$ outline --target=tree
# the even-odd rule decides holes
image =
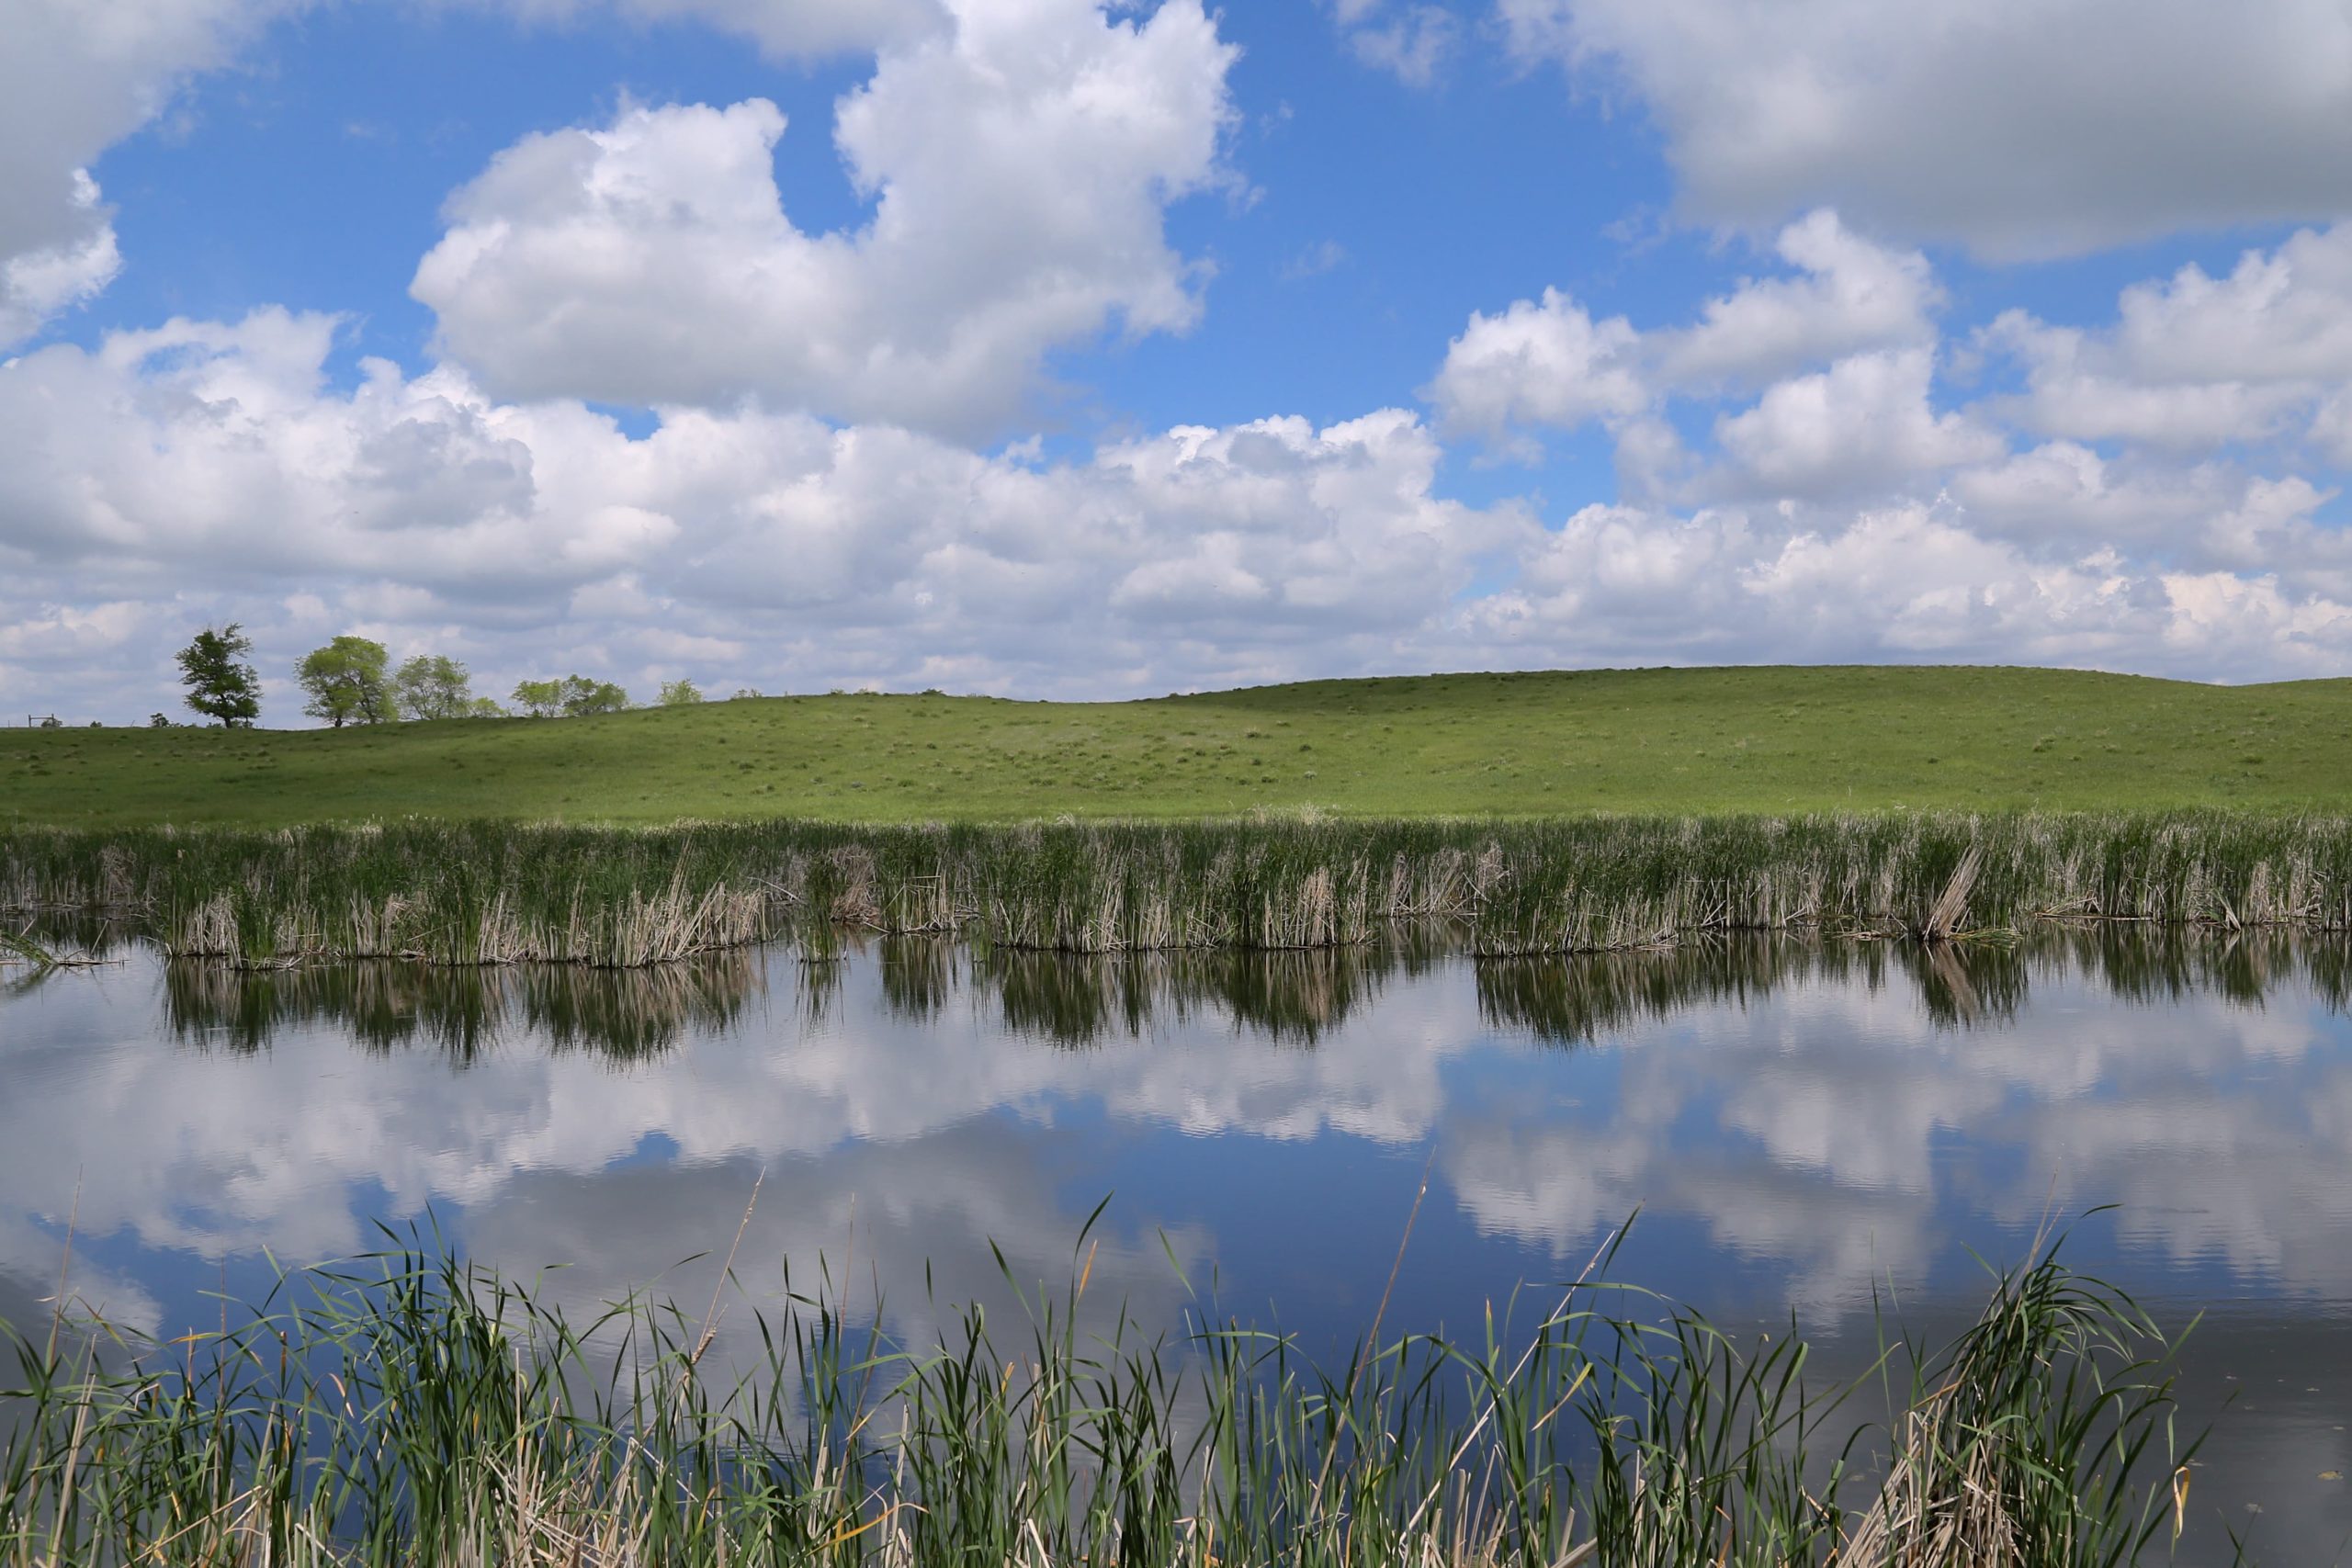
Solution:
[[[623,688],[615,683],[594,682],[579,675],[567,675],[562,683],[562,710],[566,716],[579,716],[623,711],[631,705],[630,698]]]
[[[675,681],[662,684],[659,700],[662,705],[673,706],[697,705],[705,701],[704,695],[690,679],[683,678]]]
[[[389,655],[381,644],[353,635],[342,635],[305,657],[298,667],[298,682],[311,696],[304,712],[339,728],[349,722],[372,724],[395,721],[398,717],[387,675]]]
[[[563,710],[562,683],[558,680],[519,682],[511,693],[511,699],[521,711],[530,717],[551,717],[560,716]]]
[[[235,622],[220,630],[204,629],[176,657],[187,692],[187,705],[196,712],[217,720],[223,728],[253,726],[259,714],[259,679],[252,665],[245,661],[253,645]]]
[[[393,692],[398,709],[406,719],[424,720],[477,716],[480,712],[480,702],[471,692],[469,672],[464,663],[445,656],[418,655],[402,663],[394,676]]]
[[[578,716],[622,711],[631,705],[627,691],[614,683],[594,682],[573,673],[558,680],[519,682],[512,694],[514,703],[533,717]]]

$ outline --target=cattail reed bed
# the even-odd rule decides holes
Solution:
[[[1476,953],[1495,957],[1667,945],[1696,933],[1754,931],[1944,939],[2058,919],[2352,931],[2352,817],[2162,813],[1345,820],[1308,816],[1164,824],[874,827],[790,821],[684,825],[655,829],[421,821],[270,831],[0,828],[0,908],[113,911],[133,920],[172,954],[260,966],[385,956],[452,965],[542,962],[639,967],[790,935],[821,950],[839,931],[962,935],[1000,948],[1083,953],[1199,949],[1300,950],[1366,943],[1403,919],[1459,921]]]
[[[1518,1293],[1471,1339],[1370,1336],[1340,1365],[1317,1368],[1290,1338],[1224,1321],[1154,1337],[1114,1305],[1086,1303],[1092,1258],[1082,1238],[1067,1287],[1022,1294],[1015,1315],[951,1308],[940,1343],[901,1346],[829,1287],[759,1314],[748,1365],[711,1354],[716,1311],[632,1300],[582,1320],[521,1284],[415,1249],[287,1276],[258,1311],[160,1347],[21,1325],[1,1345],[0,1563],[473,1564],[1104,1565],[1479,1568],[2094,1565],[2153,1560],[2178,1540],[2194,1446],[2176,1447],[2167,1341],[2127,1296],[2064,1267],[2052,1248],[1996,1280],[1975,1325],[1933,1351],[1882,1332],[1884,1354],[1861,1382],[1841,1390],[1809,1379],[1807,1345],[1794,1331],[1736,1341],[1691,1311],[1608,1281],[1606,1259],[1576,1283]]]

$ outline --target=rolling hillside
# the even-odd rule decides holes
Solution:
[[[160,822],[268,824],[416,815],[630,821],[788,815],[874,820],[1223,814],[1312,805],[1350,814],[1792,811],[1829,808],[2233,806],[2257,808],[2352,808],[2352,680],[2222,687],[2111,675],[2008,668],[1760,667],[1705,670],[1476,674],[1315,682],[1125,703],[1055,704],[919,695],[788,696],[559,721],[473,720],[340,730],[87,729],[0,731],[0,820],[122,825]]]

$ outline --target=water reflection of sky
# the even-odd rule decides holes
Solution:
[[[925,1334],[954,1302],[1003,1299],[992,1240],[1022,1280],[1066,1281],[1079,1224],[1108,1192],[1094,1293],[1163,1328],[1202,1299],[1334,1347],[1367,1326],[1425,1168],[1431,1179],[1385,1325],[1466,1325],[1516,1281],[1566,1278],[1638,1207],[1620,1272],[1736,1322],[1799,1314],[1837,1359],[1866,1351],[1874,1290],[1922,1324],[1957,1320],[1983,1285],[1968,1250],[2015,1260],[2046,1214],[2121,1204],[2080,1230],[2077,1258],[2133,1288],[2171,1324],[2210,1310],[2190,1369],[2198,1398],[2241,1390],[2214,1452],[2212,1495],[2261,1500],[2260,1534],[2332,1554],[2352,1512],[2319,1472],[2352,1469],[2340,1423],[2352,1408],[2352,1042],[2339,953],[2206,937],[2158,943],[2107,936],[1943,957],[1881,946],[1816,950],[1759,943],[1540,964],[1487,966],[1430,952],[1104,962],[997,958],[908,943],[813,967],[783,951],[651,977],[380,968],[243,977],[127,959],[0,995],[0,1310],[19,1315],[52,1285],[71,1213],[78,1292],[121,1321],[166,1333],[218,1312],[208,1292],[257,1289],[266,1254],[298,1264],[378,1246],[373,1222],[434,1221],[479,1259],[518,1273],[562,1263],[548,1288],[582,1305],[647,1284],[703,1299],[757,1175],[766,1173],[736,1265],[755,1299],[822,1256],[879,1292],[901,1332]]]

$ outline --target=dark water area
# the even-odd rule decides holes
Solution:
[[[2041,932],[2018,946],[1725,942],[1604,957],[1476,963],[1425,932],[1358,952],[1066,959],[900,939],[818,961],[781,947],[651,972],[357,966],[250,974],[163,962],[135,943],[86,970],[0,969],[0,1318],[45,1322],[72,1227],[71,1296],[119,1324],[169,1337],[267,1288],[272,1269],[362,1253],[413,1224],[579,1307],[648,1288],[701,1310],[731,1243],[744,1310],[720,1320],[718,1353],[824,1259],[908,1339],[931,1335],[967,1300],[1013,1311],[1009,1281],[1067,1284],[1080,1228],[1098,1204],[1090,1297],[1174,1336],[1205,1314],[1277,1324],[1335,1359],[1372,1325],[1426,1177],[1381,1330],[1479,1332],[1488,1304],[1571,1276],[1638,1210],[1612,1271],[1745,1330],[1800,1322],[1826,1379],[1866,1368],[1890,1323],[1935,1339],[1973,1316],[1993,1265],[2022,1261],[2050,1220],[2074,1221],[2066,1257],[2128,1289],[2169,1329],[2199,1321],[2183,1358],[2183,1424],[2214,1427],[2191,1487],[2192,1561],[2225,1561],[2233,1529],[2267,1563],[2352,1561],[2352,948],[2280,939],[2109,929]]]

